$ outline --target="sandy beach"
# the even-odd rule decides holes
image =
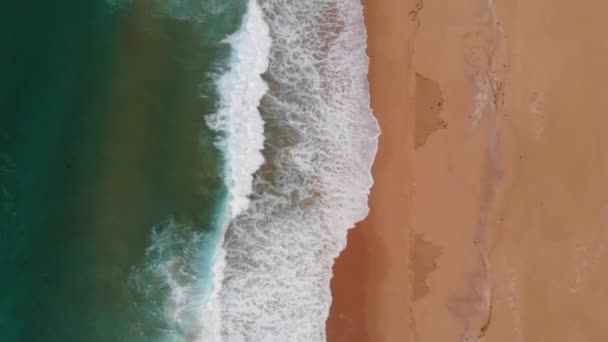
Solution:
[[[329,341],[390,341],[401,340],[410,334],[411,311],[410,298],[411,260],[408,256],[412,231],[411,222],[413,171],[412,167],[414,142],[413,136],[415,120],[412,114],[411,87],[412,42],[417,22],[409,13],[414,2],[397,0],[377,1],[364,1],[364,11],[368,34],[368,53],[370,57],[369,79],[371,88],[371,104],[382,130],[378,152],[372,171],[375,183],[371,191],[369,216],[348,233],[348,246],[336,262],[334,270],[335,276],[332,282],[333,300],[327,331]]]
[[[564,0],[464,0],[457,3],[426,1],[364,0],[367,29],[372,106],[382,129],[378,154],[373,169],[375,183],[370,196],[370,215],[349,233],[348,246],[336,262],[332,289],[334,298],[327,330],[329,341],[412,342],[476,341],[497,342],[556,341],[608,341],[608,327],[603,322],[608,276],[602,273],[608,263],[605,247],[608,221],[608,157],[605,150],[608,119],[603,113],[606,106],[608,43],[605,38],[607,3],[592,0],[580,7]]]

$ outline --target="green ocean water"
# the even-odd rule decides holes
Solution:
[[[204,1],[136,0],[113,4],[105,0],[39,0],[0,2],[0,164],[0,341],[91,341],[187,341],[189,324],[177,324],[167,319],[167,303],[172,291],[161,272],[182,266],[187,272],[181,282],[207,281],[208,263],[205,253],[216,238],[226,200],[222,153],[212,144],[222,137],[205,127],[203,117],[216,111],[219,99],[213,80],[227,67],[231,48],[221,40],[238,28],[246,6],[245,1]]]

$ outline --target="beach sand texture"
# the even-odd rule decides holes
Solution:
[[[371,214],[350,233],[348,246],[337,260],[332,285],[334,300],[328,322],[328,341],[415,342],[483,341],[488,342],[565,341],[608,341],[608,327],[604,322],[608,286],[606,242],[608,237],[608,157],[606,152],[608,71],[608,41],[605,37],[608,3],[597,0],[577,4],[564,0],[463,0],[455,3],[435,0],[364,0],[370,60],[369,76],[373,108],[382,129],[378,154],[373,169],[375,182],[370,199]]]

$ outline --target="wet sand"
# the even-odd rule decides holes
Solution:
[[[375,180],[370,199],[370,215],[348,234],[348,246],[336,262],[332,287],[334,299],[327,328],[328,340],[333,342],[384,341],[401,340],[410,333],[410,270],[408,254],[412,229],[411,224],[412,192],[413,132],[414,119],[411,114],[412,104],[409,99],[412,95],[410,66],[413,61],[410,44],[417,23],[408,16],[413,1],[391,0],[380,1],[370,0],[364,2],[365,19],[368,30],[368,53],[370,57],[369,79],[371,88],[371,104],[382,130],[378,152],[372,171]]]
[[[608,301],[608,276],[602,272],[608,264],[605,245],[608,232],[608,159],[605,134],[608,130],[608,118],[605,114],[608,85],[608,51],[603,14],[608,12],[608,3],[593,0],[577,7],[564,0],[465,0],[452,4],[439,1],[365,1],[366,23],[368,27],[372,105],[383,131],[373,172],[376,181],[370,197],[370,216],[349,233],[349,246],[337,260],[332,285],[334,300],[328,324],[328,341],[475,341],[498,342],[549,341],[608,341],[608,326],[602,323]]]

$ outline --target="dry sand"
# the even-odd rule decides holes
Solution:
[[[371,212],[368,218],[349,233],[349,244],[336,263],[332,287],[334,299],[328,324],[329,342],[427,342],[474,341],[497,342],[597,342],[608,341],[608,325],[604,324],[608,302],[608,255],[605,244],[608,237],[608,117],[605,113],[608,99],[608,48],[607,1],[591,0],[580,4],[562,0],[463,0],[456,2],[433,0],[369,0],[365,2],[366,23],[368,27],[372,105],[383,132],[374,169],[375,182],[370,199]]]

